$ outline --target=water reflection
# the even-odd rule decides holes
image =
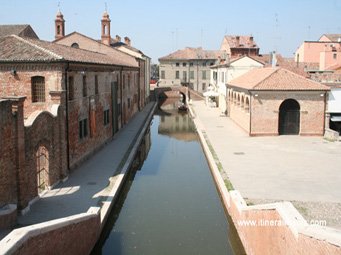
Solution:
[[[187,141],[194,141],[198,139],[195,130],[195,126],[189,115],[186,113],[178,113],[177,108],[178,100],[172,99],[168,99],[164,101],[159,106],[159,110],[156,114],[160,114],[161,121],[158,128],[158,134],[164,135],[172,137],[178,140]]]

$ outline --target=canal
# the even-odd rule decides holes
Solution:
[[[212,255],[227,254],[244,254],[243,249],[233,226],[229,224],[229,219],[226,215],[209,169],[209,167],[197,136],[193,122],[187,114],[179,114],[174,108],[175,104],[171,102],[164,104],[154,115],[150,128],[146,134],[120,196],[109,217],[100,239],[91,254],[101,254],[174,255],[208,254]]]

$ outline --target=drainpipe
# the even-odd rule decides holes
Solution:
[[[123,77],[123,67],[121,67],[120,74],[120,97],[121,113],[121,129],[123,126],[123,79],[122,81]]]
[[[67,63],[67,66],[64,71],[65,83],[66,97],[65,109],[66,107],[66,139],[67,163],[67,170],[70,171],[70,155],[69,136],[69,95],[68,90],[69,92],[68,83],[68,79],[69,63]]]

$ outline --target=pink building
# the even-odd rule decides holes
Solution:
[[[318,41],[304,41],[295,53],[295,58],[296,62],[315,63],[319,63],[319,70],[333,70],[333,67],[341,64],[341,34],[323,34]]]

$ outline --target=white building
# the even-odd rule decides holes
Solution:
[[[263,68],[265,64],[251,57],[247,56],[241,56],[243,57],[236,58],[231,60],[226,63],[217,65],[211,67],[210,83],[214,88],[219,95],[216,100],[217,105],[224,114],[227,110],[226,105],[226,99],[227,95],[226,91],[226,84],[230,81],[238,77],[255,68]]]

